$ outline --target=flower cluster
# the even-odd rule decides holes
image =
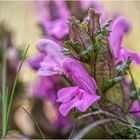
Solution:
[[[121,118],[128,114],[131,109],[131,105],[133,101],[131,97],[137,98],[139,97],[135,95],[139,92],[135,85],[134,80],[130,81],[126,76],[129,71],[130,73],[130,65],[132,60],[139,65],[140,63],[140,56],[134,52],[124,47],[123,46],[123,39],[126,33],[130,32],[131,26],[127,19],[123,17],[118,17],[112,24],[110,30],[110,26],[111,22],[110,20],[101,25],[100,19],[101,15],[94,9],[90,8],[88,12],[88,16],[81,22],[74,17],[68,18],[67,25],[69,29],[69,40],[64,42],[64,46],[61,46],[52,40],[48,39],[41,39],[36,43],[36,47],[39,51],[39,55],[34,59],[30,61],[30,65],[36,69],[39,76],[47,77],[50,79],[55,76],[58,76],[58,79],[54,80],[55,82],[60,80],[61,76],[65,81],[65,87],[61,87],[57,92],[57,100],[55,97],[55,101],[60,104],[59,110],[62,116],[67,116],[69,112],[73,111],[80,112],[89,112],[91,107],[92,110],[101,108],[102,110],[107,111],[120,116]],[[47,93],[48,99],[54,93],[49,91],[49,96]],[[50,85],[50,89],[53,89],[54,87]],[[110,106],[110,103],[114,105]],[[62,36],[64,35],[62,32]]]
[[[58,91],[58,102],[61,102],[60,111],[63,116],[66,116],[71,109],[76,107],[78,110],[83,112],[87,110],[90,106],[96,102],[103,96],[108,98],[112,98],[112,101],[116,103],[120,106],[123,106],[123,101],[120,97],[124,96],[122,91],[117,82],[122,81],[125,77],[121,71],[118,75],[117,68],[122,65],[127,61],[129,57],[133,60],[139,65],[140,58],[137,54],[123,47],[122,48],[122,43],[124,35],[130,30],[130,25],[128,21],[123,17],[119,17],[113,22],[111,32],[108,28],[110,21],[100,27],[100,14],[94,10],[90,8],[88,17],[81,23],[73,17],[69,18],[68,23],[70,37],[70,41],[65,41],[65,47],[61,47],[53,41],[48,39],[42,39],[37,42],[36,46],[40,53],[37,61],[41,62],[40,63],[40,67],[36,62],[37,67],[39,66],[38,70],[38,74],[42,76],[50,76],[58,74],[62,76],[64,75],[72,80],[72,82],[78,84],[75,86],[63,88]],[[113,93],[111,93],[115,95],[110,95],[110,89],[114,88],[112,90],[118,89],[116,95]],[[119,96],[119,101],[115,101],[112,96]],[[86,67],[90,67],[90,69],[86,69]],[[97,92],[101,91],[102,93]]]
[[[38,73],[38,78],[36,83],[34,87],[33,88],[34,92],[34,96],[40,99],[45,100],[49,100],[57,112],[58,115],[54,121],[55,125],[54,126],[58,128],[61,128],[57,126],[60,126],[65,129],[66,128],[62,125],[65,124],[61,121],[59,121],[59,118],[63,119],[59,112],[58,107],[59,102],[56,102],[57,98],[57,91],[60,87],[59,86],[61,82],[61,86],[66,84],[65,83],[60,76],[57,75],[63,73],[61,66],[61,62],[64,58],[68,57],[61,53],[61,50],[63,46],[63,42],[68,36],[69,29],[66,23],[67,18],[72,15],[77,15],[75,16],[81,19],[82,19],[82,17],[86,16],[88,12],[86,12],[89,7],[93,7],[95,8],[103,14],[102,19],[102,23],[105,19],[105,14],[103,11],[103,7],[100,2],[92,1],[70,1],[72,2],[66,1],[38,1],[36,2],[39,12],[39,18],[40,16],[39,25],[42,27],[45,39],[46,37],[55,41],[43,39],[42,39],[37,42],[36,46],[39,53],[38,55],[29,61],[29,65]],[[67,120],[67,126],[69,126],[69,121],[65,116],[65,123]]]

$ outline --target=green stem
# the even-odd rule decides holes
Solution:
[[[6,117],[7,111],[6,113],[7,109],[7,98],[6,83],[6,79],[7,75],[6,77],[7,67],[7,55],[5,46],[3,46],[3,50],[2,54],[3,52],[2,61],[2,137],[5,137],[7,129],[6,122]]]
[[[138,99],[139,107],[140,109],[140,100],[139,96],[135,82],[134,78],[131,71],[129,69],[129,73],[132,80],[132,84],[134,89],[136,93],[137,99]]]

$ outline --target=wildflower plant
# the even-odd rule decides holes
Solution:
[[[109,138],[135,138],[139,137],[140,133],[139,134],[140,128],[139,123],[134,114],[130,112],[132,104],[134,100],[138,102],[138,105],[140,105],[139,98],[139,90],[136,86],[135,81],[131,72],[130,66],[133,61],[139,65],[140,59],[139,55],[134,52],[122,47],[122,41],[125,34],[130,30],[130,26],[128,21],[123,17],[118,17],[113,23],[111,29],[110,26],[113,21],[109,20],[103,24],[100,23],[101,14],[94,9],[90,8],[88,12],[88,16],[81,22],[74,17],[68,18],[67,25],[69,29],[69,40],[64,42],[64,47],[60,47],[57,43],[49,39],[42,39],[38,41],[36,46],[40,53],[41,59],[39,57],[39,64],[37,70],[38,75],[51,77],[57,75],[64,78],[67,82],[67,86],[60,88],[57,92],[57,97],[56,101],[60,104],[59,110],[62,116],[66,117],[69,114],[73,116],[78,123],[82,119],[92,117],[93,119],[91,124],[80,130],[78,134],[74,131],[76,130],[75,126],[70,136],[70,137],[77,138],[81,138],[83,137],[94,128],[98,126],[100,129],[105,131]],[[128,73],[132,79],[127,78]]]
[[[35,4],[37,4],[39,12],[38,12],[40,16],[39,23],[39,24],[42,28],[43,34],[42,35],[46,38],[47,36],[47,41],[46,39],[42,39],[37,42],[36,46],[39,53],[37,56],[29,61],[29,64],[33,70],[37,71],[38,75],[37,80],[33,87],[33,93],[35,100],[35,104],[41,103],[40,104],[41,108],[40,106],[39,112],[43,108],[44,104],[40,101],[43,101],[50,102],[53,108],[52,110],[55,110],[57,114],[54,118],[51,119],[54,120],[50,122],[46,117],[44,121],[48,121],[49,123],[47,125],[39,123],[40,127],[41,127],[48,132],[48,130],[52,131],[49,126],[53,127],[53,131],[56,130],[59,136],[59,137],[63,137],[67,138],[68,137],[64,135],[68,133],[73,125],[73,121],[72,116],[68,115],[64,117],[60,114],[59,109],[59,104],[57,100],[57,91],[62,87],[68,85],[68,82],[72,82],[63,74],[63,71],[61,67],[61,63],[64,58],[68,58],[62,52],[62,48],[64,40],[68,39],[68,27],[66,23],[67,18],[71,16],[71,15],[75,15],[77,18],[82,20],[82,16],[83,17],[87,15],[87,9],[90,7],[94,7],[103,14],[102,22],[105,18],[105,12],[103,13],[103,6],[98,2],[92,1],[94,2],[78,1],[58,1],[60,2],[54,1],[39,1]],[[55,135],[51,135],[51,137],[58,137],[55,131],[51,133],[55,133]],[[36,105],[34,105],[33,109],[36,108]],[[41,118],[42,114],[38,113]],[[34,113],[34,117],[36,117],[36,113]],[[45,114],[44,110],[41,111]],[[55,8],[55,13],[54,10],[54,6]],[[53,41],[51,40],[49,39],[53,39]],[[40,117],[36,118],[37,119]]]

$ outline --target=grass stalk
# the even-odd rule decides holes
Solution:
[[[7,71],[7,55],[6,48],[7,47],[3,46],[2,55],[2,137],[5,137],[7,129],[6,122],[7,108],[7,93],[6,89],[7,85],[6,84],[6,79],[7,75],[6,77]]]
[[[11,112],[11,108],[13,100],[16,87],[19,76],[21,69],[26,57],[27,51],[28,53],[29,46],[29,44],[24,53],[20,64],[15,78],[12,89],[10,96],[9,102],[8,105],[7,113],[6,122],[6,127],[8,125],[10,110]]]

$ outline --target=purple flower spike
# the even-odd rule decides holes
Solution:
[[[65,116],[69,113],[72,108],[77,108],[79,111],[84,112],[94,103],[98,101],[100,98],[101,97],[96,94],[97,88],[96,82],[91,78],[86,70],[82,64],[78,61],[74,59],[70,58],[67,58],[63,61],[62,66],[63,70],[66,75],[70,77],[76,82],[77,86],[72,87],[68,87],[60,89],[58,92],[57,97],[58,95],[58,100],[56,101],[61,102],[61,104],[59,110],[62,115]]]
[[[65,3],[65,1],[38,1],[38,8],[40,12],[39,11],[40,15],[40,20],[41,24],[44,28],[47,35],[51,36],[55,36],[56,38],[61,39],[66,35],[68,34],[68,28],[65,22],[67,18],[68,17],[70,16],[70,12],[67,7]]]
[[[58,44],[51,40],[47,39],[42,39],[38,41],[36,45],[37,48],[40,52],[45,54],[46,55],[43,60],[40,64],[41,67],[40,68],[38,71],[38,74],[42,76],[49,76],[57,74],[61,74],[62,73],[61,64],[63,60],[65,57],[61,52],[61,48]]]
[[[112,26],[112,31],[109,39],[110,41],[110,43],[114,53],[116,59],[123,62],[126,61],[129,56],[138,64],[140,64],[140,56],[134,52],[126,48],[123,48],[122,44],[125,33],[126,35],[129,32],[131,27],[130,24],[126,18],[122,17],[118,17],[115,21]]]

